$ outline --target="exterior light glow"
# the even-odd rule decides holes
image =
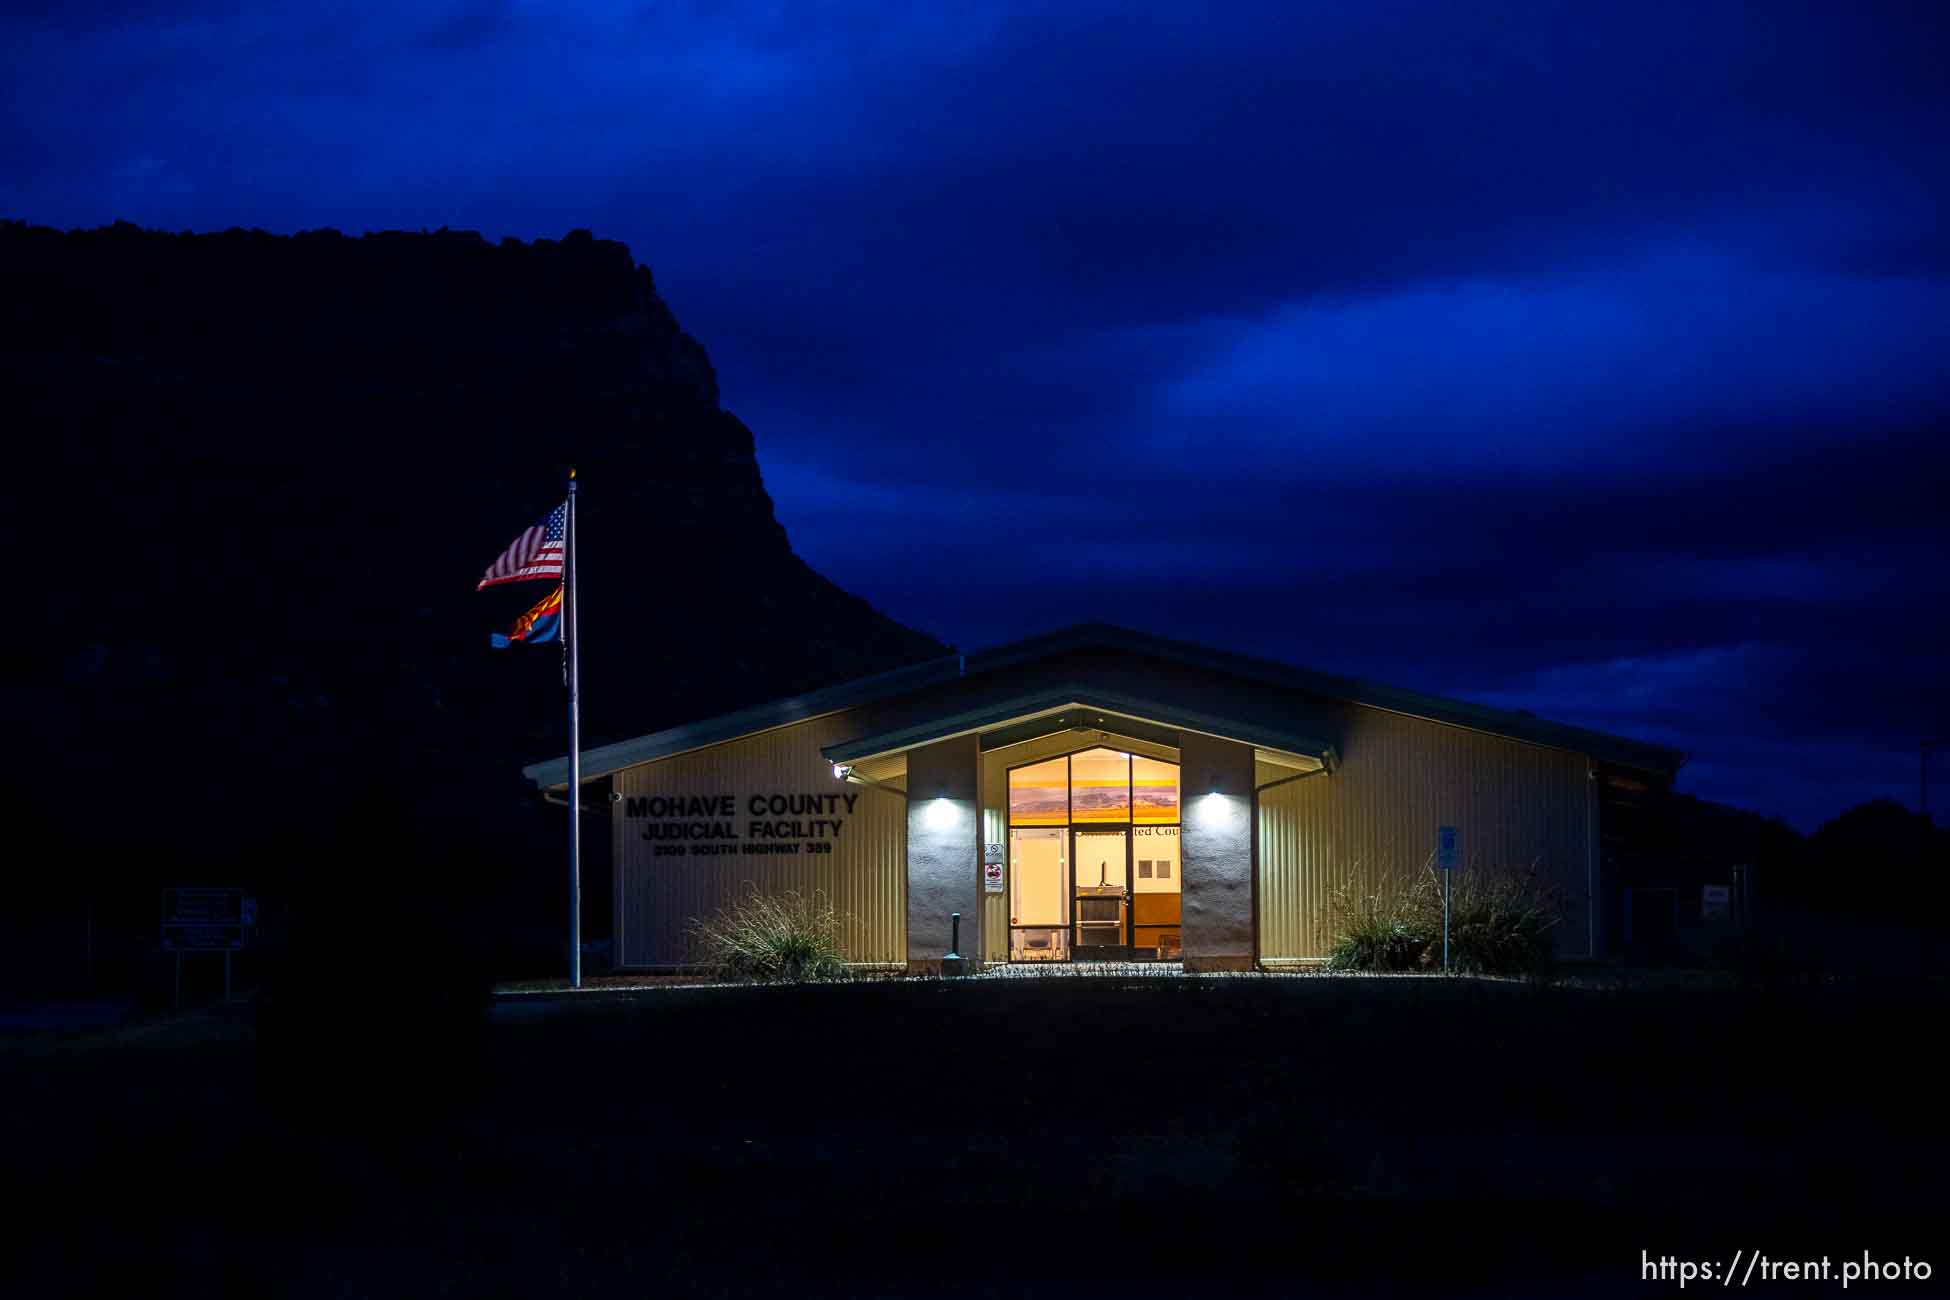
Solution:
[[[926,825],[930,830],[943,831],[952,829],[958,825],[960,818],[958,809],[952,800],[942,797],[934,800],[929,804],[925,816]]]
[[[1198,817],[1201,825],[1207,827],[1216,827],[1224,825],[1230,818],[1230,807],[1226,796],[1216,791],[1207,794],[1200,799],[1198,809]]]
[[[850,766],[845,764],[835,763],[831,766],[834,778],[842,781],[846,780],[852,770]]]

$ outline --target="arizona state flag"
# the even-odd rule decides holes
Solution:
[[[517,642],[533,644],[554,640],[560,635],[563,593],[562,585],[558,585],[550,594],[517,619],[508,634],[491,634],[491,647],[506,648]]]

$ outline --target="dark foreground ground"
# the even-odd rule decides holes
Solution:
[[[419,1023],[376,1007],[325,1014],[243,1006],[158,1023],[0,1042],[6,1177],[24,1197],[8,1215],[5,1291],[15,1294],[612,1295],[1681,1295],[1678,1281],[1642,1280],[1643,1252],[1726,1266],[1736,1251],[1832,1262],[1831,1282],[1748,1282],[1746,1294],[1837,1295],[1844,1261],[1922,1259],[1945,1269],[1944,994],[1940,988],[1598,991],[1459,981],[1320,979],[916,981],[783,989],[661,989],[648,994],[507,1002]],[[1936,1280],[1855,1284],[1849,1294],[1941,1294]]]

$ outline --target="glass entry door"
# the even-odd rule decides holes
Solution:
[[[1125,830],[1075,829],[1072,860],[1075,891],[1075,956],[1080,959],[1123,959],[1129,956],[1129,832]]]
[[[1064,829],[1023,828],[1010,831],[1010,959],[1015,961],[1066,960],[1070,954],[1070,883],[1066,861],[1067,833]]]

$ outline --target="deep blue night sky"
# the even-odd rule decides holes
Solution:
[[[903,620],[969,648],[1088,618],[1514,707],[1684,747],[1680,788],[1811,826],[1864,798],[1917,799],[1917,739],[1950,732],[1950,236],[1950,20],[1941,4],[1404,4],[992,5],[353,3],[315,6],[41,2],[0,20],[0,214],[58,226],[456,228],[529,238],[584,228],[627,243],[716,363],[726,404],[755,430],[768,487],[795,546],[816,568]]]

